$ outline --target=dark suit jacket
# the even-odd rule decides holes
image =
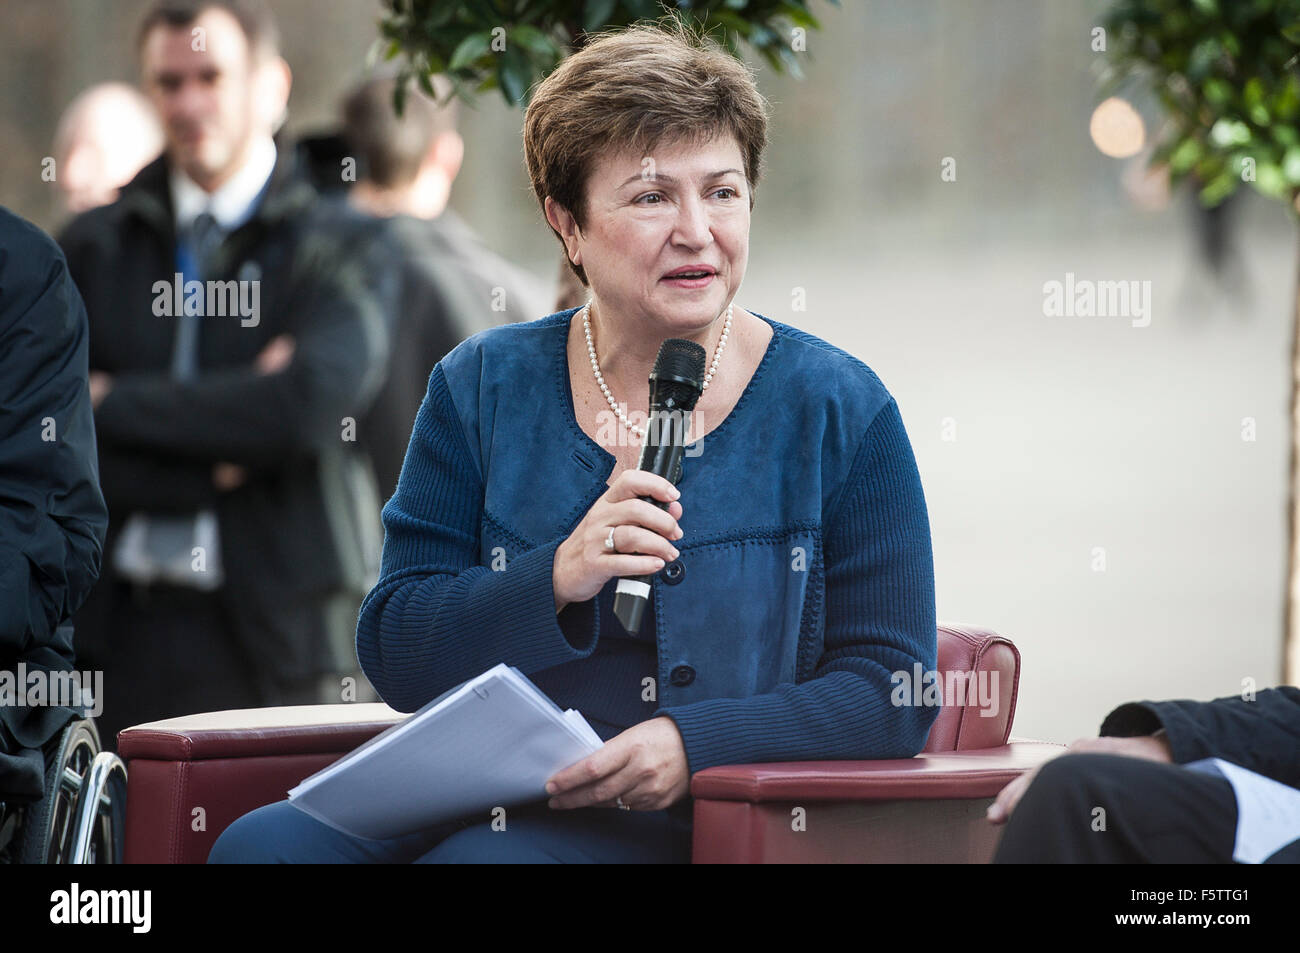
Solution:
[[[30,670],[72,671],[74,664],[71,627],[63,624],[81,605],[99,572],[108,517],[98,483],[95,434],[87,384],[87,324],[85,310],[58,246],[38,228],[0,208],[0,671],[16,672],[19,662]],[[0,796],[40,797],[45,769],[38,749],[75,715],[70,709],[16,707],[0,704]]]
[[[173,282],[176,241],[165,157],[146,167],[110,206],[88,212],[71,222],[61,240],[90,316],[90,368],[113,374],[114,386],[96,413],[103,487],[111,518],[105,581],[112,579],[111,554],[123,521],[132,511],[184,513],[215,507],[226,583],[221,592],[238,636],[262,670],[287,681],[355,668],[351,633],[334,632],[312,609],[338,593],[364,594],[376,573],[379,544],[378,499],[368,467],[347,426],[364,414],[380,384],[389,347],[385,312],[395,291],[395,276],[356,228],[340,226],[344,213],[323,203],[302,177],[291,148],[280,141],[278,163],[254,217],[225,238],[209,278],[260,281],[260,312],[253,327],[236,316],[205,316],[201,321],[197,377],[180,383],[169,375],[176,320],[155,314],[156,282]],[[257,374],[251,363],[268,341],[284,332],[293,336],[297,346],[289,368],[272,375]],[[85,613],[94,652],[109,652],[113,605],[102,601]],[[223,461],[245,466],[252,477],[232,492],[218,494],[212,480],[213,465]]]
[[[1169,741],[1174,762],[1180,764],[1212,757],[1218,757],[1293,787],[1300,787],[1300,688],[1283,686],[1259,691],[1253,701],[1232,695],[1206,702],[1184,700],[1132,702],[1118,707],[1107,716],[1100,729],[1100,735],[1128,736],[1148,735],[1163,727]]]

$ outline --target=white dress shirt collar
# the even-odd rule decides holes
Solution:
[[[189,226],[197,215],[206,210],[212,215],[223,230],[229,232],[249,219],[254,212],[256,202],[271,175],[277,160],[277,147],[269,136],[253,142],[247,161],[235,174],[212,193],[206,192],[179,168],[172,168],[170,181],[176,225],[180,231]]]

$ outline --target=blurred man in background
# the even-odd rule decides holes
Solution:
[[[111,518],[104,575],[78,619],[79,652],[104,669],[106,735],[141,721],[212,709],[348,700],[364,687],[354,653],[357,607],[376,577],[380,544],[379,503],[370,471],[355,442],[356,425],[380,384],[388,353],[384,267],[351,249],[294,161],[292,146],[273,136],[285,113],[292,75],[279,53],[275,25],[261,0],[161,0],[146,12],[137,38],[143,86],[163,122],[167,151],[125,187],[118,201],[73,220],[61,240],[91,318],[90,380],[99,440],[101,479]]]
[[[62,115],[55,134],[56,181],[68,212],[77,214],[115,201],[121,188],[162,151],[164,143],[162,129],[150,103],[139,91],[123,83],[103,83],[90,87],[75,98]]]
[[[456,129],[457,105],[453,98],[442,106],[415,88],[409,89],[401,117],[393,109],[394,80],[375,77],[349,92],[343,104],[343,136],[357,162],[357,181],[347,194],[354,208],[383,219],[402,271],[401,305],[393,311],[392,338],[401,344],[393,349],[385,384],[358,432],[371,457],[384,498],[394,491],[417,411],[434,365],[460,341],[480,330],[499,324],[537,319],[553,311],[539,280],[492,252],[479,237],[448,205],[452,185],[461,167],[465,144]],[[443,77],[433,77],[439,102],[448,100],[449,85]]]

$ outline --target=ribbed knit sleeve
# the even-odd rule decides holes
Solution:
[[[769,692],[744,698],[717,698],[659,710],[655,714],[672,716],[682,735],[691,773],[716,765],[796,760],[906,758],[921,752],[938,707],[894,706],[890,676],[895,670],[911,673],[914,663],[933,670],[937,656],[934,574],[929,521],[916,462],[895,401],[891,398],[876,416],[860,443],[849,473],[823,524],[826,592],[824,650],[812,676],[806,682],[782,684]]]
[[[555,553],[563,537],[513,557],[500,572],[480,563],[479,536],[483,507],[483,483],[471,454],[440,363],[431,374],[428,391],[418,412],[397,488],[382,513],[385,535],[379,581],[361,605],[357,631],[357,654],[363,670],[387,704],[401,711],[413,711],[450,688],[504,661],[527,674],[592,654],[600,631],[595,599],[568,605],[556,616],[552,576]]]

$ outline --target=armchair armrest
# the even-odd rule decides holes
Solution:
[[[695,863],[868,862],[988,862],[1002,830],[986,821],[983,813],[995,795],[1015,777],[1065,752],[1064,745],[1019,740],[997,747],[955,752],[927,752],[910,759],[752,764],[709,768],[693,776],[690,790],[695,799],[693,857]]]
[[[379,703],[358,703],[264,708],[197,714],[135,726],[118,733],[118,753],[127,764],[128,782],[124,861],[128,863],[203,863],[218,835],[237,818],[256,808],[283,799],[290,788],[408,716]]]

